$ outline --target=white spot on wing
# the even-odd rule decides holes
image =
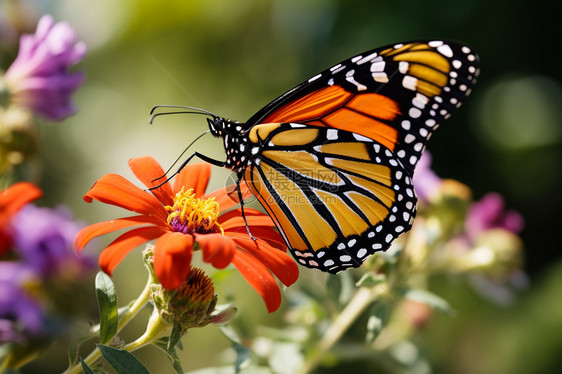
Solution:
[[[368,88],[366,86],[356,81],[353,77],[348,75],[346,78],[347,81],[355,85],[356,86],[358,91],[364,91]]]
[[[334,129],[328,129],[327,132],[327,139],[332,140],[337,140],[338,138],[338,131]]]
[[[438,47],[437,48],[437,49],[440,53],[446,57],[450,58],[453,57],[453,52],[451,49],[449,45],[444,44]]]
[[[323,75],[321,74],[317,74],[317,75],[309,79],[308,82],[312,82],[318,79]]]
[[[359,65],[363,64],[370,61],[376,57],[377,57],[377,53],[375,52],[355,62]]]
[[[371,74],[373,75],[372,76],[375,81],[381,83],[387,83],[389,80],[387,74],[383,72],[375,72]]]
[[[364,142],[373,142],[373,140],[369,138],[359,134],[353,133],[353,136],[356,140]]]
[[[416,118],[420,117],[422,113],[420,109],[415,107],[411,107],[409,111],[409,116],[412,118]]]
[[[378,61],[371,64],[370,72],[383,72],[385,68],[386,62],[384,61]]]
[[[334,71],[339,69],[343,66],[340,64],[338,64],[330,68],[330,71],[334,72]]]
[[[416,90],[417,82],[417,78],[407,75],[406,75],[403,80],[402,83],[403,87],[407,89],[415,91]]]
[[[417,93],[415,98],[412,101],[413,105],[421,109],[423,109],[428,102],[429,100],[426,96],[420,93]]]

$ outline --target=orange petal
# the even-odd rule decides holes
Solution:
[[[156,242],[154,248],[154,267],[155,273],[163,287],[168,290],[175,289],[182,285],[189,274],[193,248],[193,236],[176,232],[172,232],[160,237]]]
[[[168,228],[166,222],[154,217],[143,215],[127,217],[96,223],[85,227],[79,231],[75,237],[75,248],[80,251],[89,241],[96,237],[103,235],[129,227],[144,225],[149,225],[160,226],[164,229]]]
[[[109,275],[111,275],[114,269],[129,252],[140,245],[165,234],[167,232],[159,227],[142,227],[127,232],[120,236],[102,251],[99,258],[99,264],[103,271]]]
[[[250,232],[255,238],[261,239],[265,241],[270,245],[276,248],[285,252],[287,248],[285,243],[281,235],[274,229],[269,227],[257,226],[250,227]],[[230,236],[238,234],[248,237],[246,227],[234,227],[224,231],[226,236]]]
[[[0,215],[10,216],[17,212],[22,206],[42,196],[42,192],[38,187],[31,183],[27,182],[19,182],[12,185],[6,189],[0,192]]]
[[[86,202],[90,203],[94,199],[104,203],[113,205],[135,212],[147,215],[156,216],[165,221],[167,217],[167,213],[161,203],[151,194],[139,188],[123,177],[116,174],[106,174],[99,179],[83,198]]]
[[[223,230],[226,230],[238,227],[246,227],[246,223],[245,223],[241,213],[241,209],[235,209],[228,212],[224,213],[219,217],[217,221],[223,228]],[[244,212],[246,219],[247,224],[251,227],[256,226],[275,227],[274,223],[269,216],[261,212],[251,208],[244,208]]]
[[[297,280],[299,275],[299,269],[297,265],[290,255],[269,245],[262,240],[258,239],[255,241],[246,235],[235,234],[231,236],[233,241],[240,247],[256,258],[260,262],[264,264],[267,268],[271,270],[284,285],[289,286]]]
[[[194,189],[194,193],[196,197],[202,197],[204,194],[211,175],[211,165],[204,163],[196,164],[186,165],[175,178],[172,189],[174,193],[179,192],[183,185],[187,191],[189,189]]]
[[[260,295],[263,299],[265,303],[269,313],[274,312],[280,306],[281,300],[281,293],[278,285],[275,279],[263,264],[259,262],[256,258],[242,251],[238,251],[232,261],[233,265],[238,269],[241,274],[248,282]]]
[[[219,203],[220,211],[223,212],[239,204],[238,192],[236,189],[236,185],[232,184],[232,185],[225,187],[211,193],[204,195],[203,198],[214,197],[216,202]],[[243,198],[246,199],[253,196],[249,189],[245,183],[241,183],[240,187]]]
[[[134,158],[129,160],[129,166],[137,178],[149,189],[162,183],[165,182],[163,185],[156,189],[151,190],[151,192],[164,206],[173,204],[172,190],[170,185],[167,181],[165,173],[160,164],[153,158],[149,156]]]
[[[236,247],[235,243],[227,236],[220,234],[193,234],[203,253],[203,261],[210,263],[216,268],[221,269],[225,268],[229,264],[230,264],[235,253]]]

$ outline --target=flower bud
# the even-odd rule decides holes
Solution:
[[[210,278],[200,269],[192,267],[189,276],[181,286],[175,290],[165,290],[161,285],[157,285],[153,297],[153,302],[163,320],[173,325],[181,327],[181,335],[185,334],[189,328],[202,327],[213,321],[213,314],[217,301],[217,297],[214,293],[214,287]]]
[[[480,234],[475,243],[474,248],[464,253],[456,258],[452,266],[455,270],[466,271],[480,270],[493,275],[507,274],[520,267],[523,260],[523,246],[520,238],[516,235],[504,229],[492,229]]]

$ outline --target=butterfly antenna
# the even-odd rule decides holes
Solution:
[[[149,122],[152,124],[155,117],[162,115],[175,114],[199,114],[209,116],[215,119],[217,116],[203,109],[194,107],[187,106],[169,105],[156,105],[151,109],[150,113],[151,117]],[[165,108],[182,109],[182,111],[155,113],[156,109]]]
[[[155,118],[159,116],[165,115],[176,114],[198,114],[208,116],[214,119],[216,116],[210,112],[200,108],[192,107],[188,106],[170,105],[155,105],[150,112],[151,117],[150,118],[149,123],[152,124]],[[152,182],[165,178],[163,182],[155,187],[151,188],[152,190],[159,187],[168,181],[175,176],[177,172],[169,177],[167,175],[189,149],[192,145],[202,137],[210,132],[210,129],[201,134],[190,143],[182,152],[171,165],[165,173],[161,176],[153,180]],[[181,111],[176,111],[155,113],[157,109],[165,108],[182,109]]]

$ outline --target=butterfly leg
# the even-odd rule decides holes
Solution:
[[[254,241],[258,240],[251,234],[250,229],[247,222],[244,211],[244,201],[240,187],[240,182],[241,184],[242,179],[239,177],[236,183],[236,187],[238,195],[240,207],[241,207],[241,212],[246,228],[248,234],[250,238]]]
[[[226,162],[218,160],[216,160],[198,152],[195,152],[189,156],[171,176],[167,178],[161,183],[149,189],[152,190],[157,189],[166,183],[179,173],[194,157],[197,157],[203,161],[216,166],[223,167],[225,166]],[[162,176],[151,181],[153,182],[162,178],[166,177],[166,175]]]

